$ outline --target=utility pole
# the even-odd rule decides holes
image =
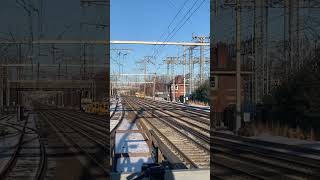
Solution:
[[[9,106],[10,104],[10,84],[8,74],[8,69],[7,72],[7,83],[6,88],[7,86],[6,91],[6,105]]]
[[[8,68],[6,67],[2,67],[2,71],[0,71],[2,78],[2,87],[1,85],[2,93],[2,105],[7,105],[8,103],[7,104],[8,100],[8,83],[9,79],[8,72]],[[8,61],[6,57],[5,59],[5,63],[3,64],[8,64]],[[6,93],[6,96],[4,96],[4,93]]]
[[[144,61],[144,96],[146,96],[146,61]]]
[[[86,44],[84,44],[83,47],[83,79],[86,80]]]
[[[156,74],[153,79],[153,100],[155,100],[155,88],[156,78]]]
[[[200,83],[201,85],[204,79],[204,66],[203,68],[204,64],[204,47],[202,46],[200,46]]]
[[[302,59],[304,58],[300,59],[300,1],[297,0],[296,3],[296,59],[298,64],[297,67],[298,65],[298,70],[300,70],[302,63]]]
[[[144,59],[141,61],[136,62],[139,63],[143,63],[144,69],[143,67],[144,71],[144,94],[146,97],[146,81],[147,67],[147,63],[155,64],[150,60],[154,57],[152,56],[144,56]]]
[[[170,91],[167,84],[168,83],[170,82],[170,77],[168,77],[168,76],[170,72],[170,65],[171,64],[167,63],[167,73],[166,80],[166,84],[167,98],[169,97],[169,93]]]
[[[186,85],[185,80],[186,82],[185,72],[186,58],[186,49],[184,46],[183,59],[183,89],[184,87],[183,92],[183,103],[185,103],[186,95]]]
[[[1,107],[0,112],[4,111],[3,110],[3,92],[4,88],[3,90],[4,84],[4,76],[3,78],[4,72],[4,67],[0,67],[0,109]]]
[[[204,65],[205,61],[204,56],[204,46],[200,46],[200,58],[199,62],[200,70],[200,83],[201,85],[204,79]],[[206,39],[209,39],[209,37],[205,36],[194,36],[194,33],[192,36],[193,40],[197,40],[200,43],[204,43]]]
[[[263,92],[265,92],[264,96],[266,94],[269,94],[270,88],[270,65],[268,55],[268,49],[269,33],[268,29],[269,15],[269,9],[267,5],[265,7],[265,40],[264,44],[265,50],[264,64],[265,68],[264,67],[265,75],[266,83],[265,87],[267,89]]]
[[[171,74],[172,84],[171,88],[172,94],[172,99],[170,100],[175,101],[175,77],[174,64],[178,63],[177,62],[177,57],[168,57],[163,61],[169,66],[170,63],[171,65]]]
[[[55,46],[53,43],[51,49],[52,47],[52,63],[55,64]]]
[[[58,80],[60,80],[61,72],[60,74],[61,68],[61,63],[59,61],[58,72]]]
[[[170,64],[172,65],[172,74],[173,78],[172,76],[173,84],[173,102],[177,101],[175,100],[176,90],[175,85],[176,87],[175,82],[175,72],[174,67],[175,69],[174,64],[175,63]]]
[[[288,21],[288,33],[289,49],[289,53],[290,69],[289,74],[291,75],[294,65],[293,54],[292,49],[293,51],[293,41],[292,41],[293,39],[292,34],[293,34],[292,32],[293,22],[292,18],[293,14],[293,6],[292,4],[294,3],[293,0],[288,0],[287,5],[288,3],[288,15],[289,13]]]
[[[189,77],[190,75],[189,80],[189,92],[190,96],[192,94],[193,86],[193,48],[195,47],[189,47]]]
[[[264,0],[257,0],[253,2],[254,9],[253,20],[254,52],[254,58],[253,56],[254,62],[254,102],[256,103],[261,102],[261,98],[263,95],[265,91],[266,79],[266,58],[265,56],[266,52],[264,47],[266,45],[264,36],[266,29],[267,31],[266,22],[267,18],[263,16],[267,16],[266,8],[262,8],[260,7],[265,7]]]
[[[16,91],[16,95],[17,97],[16,102],[19,107],[21,103],[20,102],[20,82],[18,85],[18,89]],[[22,44],[20,43],[18,47],[19,60],[19,64],[22,64]],[[22,70],[23,69],[19,67],[18,69],[18,73],[17,80],[21,80]]]
[[[113,86],[113,88],[118,88],[116,87],[120,86],[121,78],[120,73],[121,75],[121,65],[123,68],[123,64],[121,62],[121,55],[123,56],[123,60],[124,62],[124,57],[129,54],[132,50],[133,49],[120,49],[116,48],[114,49],[110,49],[110,51],[113,50],[111,51],[116,51],[116,52],[118,56],[118,63],[117,61],[115,62],[118,66],[118,77],[116,74],[116,82]]]
[[[241,77],[240,73],[241,69],[241,54],[240,50],[241,50],[240,31],[241,24],[240,23],[241,19],[240,14],[241,16],[240,1],[241,0],[237,0],[236,7],[236,127],[235,131],[238,131],[241,127]]]

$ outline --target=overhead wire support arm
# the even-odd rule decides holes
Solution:
[[[126,41],[114,40],[110,41],[96,40],[51,40],[47,39],[49,40],[34,40],[30,43],[37,44],[110,44],[135,44],[154,45],[167,45],[186,46],[210,46],[210,43],[206,43],[186,42],[165,42],[145,41]],[[0,41],[0,44],[29,44],[30,42],[31,41],[20,40],[16,40],[14,41]]]

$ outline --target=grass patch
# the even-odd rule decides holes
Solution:
[[[285,137],[298,139],[303,140],[308,140],[315,141],[320,140],[320,137],[315,133],[313,128],[309,130],[304,130],[298,126],[295,128],[289,127],[288,125],[270,124],[259,123],[255,123],[253,126],[255,135],[266,134],[264,133],[276,136],[280,136]]]

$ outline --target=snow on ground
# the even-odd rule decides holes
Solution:
[[[149,147],[142,134],[141,133],[126,131],[128,132],[118,132],[116,133],[115,148],[115,153],[150,153]],[[117,171],[120,172],[137,172],[141,171],[141,167],[143,163],[152,163],[153,161],[150,155],[146,155],[148,156],[128,157],[122,157],[117,160]],[[121,123],[117,129],[118,130],[138,130],[136,124],[129,122],[128,119],[124,118]]]
[[[13,147],[18,144],[19,134],[13,134],[15,135],[10,136],[12,135],[7,135],[4,137],[0,137],[0,153],[7,151],[8,149]]]
[[[120,172],[132,172],[132,173],[136,172],[140,172],[143,163],[152,163],[153,161],[151,157],[122,157],[117,160],[117,170]]]
[[[8,135],[4,136],[0,136],[0,171],[2,171],[2,167],[3,169],[11,157],[6,155],[11,155],[14,151],[16,146],[18,143],[20,135],[20,132],[15,129],[9,127],[5,129],[10,133]],[[17,123],[16,120],[16,115],[9,120],[4,121],[0,121],[0,123],[10,122],[11,123]]]
[[[119,122],[119,121],[114,120],[110,120],[110,132],[116,127]]]
[[[9,134],[5,136],[0,136],[0,154],[5,151],[9,148],[15,146],[18,142],[18,140],[20,132],[15,129],[11,128],[12,127],[7,127],[6,130],[7,130]],[[6,120],[6,122],[16,123],[16,118],[15,116],[9,120]],[[0,121],[0,123],[5,123],[4,121]]]
[[[164,179],[167,180],[209,180],[210,178],[210,169],[178,169],[174,170],[166,170],[165,173]],[[122,173],[119,178],[118,175],[119,174],[114,173],[111,175],[111,179],[115,179],[124,180],[133,179],[132,176],[132,174],[128,173]]]
[[[110,132],[117,126],[121,119],[121,117],[123,109],[121,101],[121,100],[119,97],[118,107],[114,115],[110,120]],[[116,101],[114,101],[112,105],[111,103],[111,108],[114,108],[112,109],[111,110],[110,115],[110,117],[115,109],[116,103]]]
[[[195,107],[203,108],[206,109],[210,109],[210,106],[199,105],[195,104],[188,104],[188,106]]]
[[[158,101],[166,101],[164,98],[160,97],[155,97],[155,100]],[[146,99],[151,99],[152,101],[153,97],[149,96],[145,96]]]
[[[110,100],[110,117],[112,115],[115,109],[116,105],[116,99],[112,98]]]
[[[194,104],[192,105],[188,104],[184,106],[186,106],[194,109],[200,109],[206,112],[210,112],[210,106],[195,105]],[[181,104],[183,104],[182,102]]]
[[[118,130],[138,130],[137,126],[135,125],[137,124],[130,123],[125,117],[120,125],[119,124]]]
[[[135,153],[147,153],[149,152],[149,148],[141,133],[117,133],[116,136],[116,144],[115,148],[116,153],[130,153],[128,152]]]
[[[14,152],[15,148],[15,147],[18,143],[19,135],[17,134],[14,136],[9,136],[9,135],[5,137],[0,137],[0,170],[1,172],[3,167],[4,168],[10,159],[10,155]]]

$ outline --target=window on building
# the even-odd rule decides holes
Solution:
[[[210,84],[211,88],[215,89],[214,90],[218,88],[218,76],[213,76],[211,79],[211,80]]]

